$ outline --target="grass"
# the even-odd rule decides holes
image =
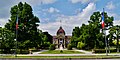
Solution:
[[[80,59],[86,58],[84,59],[88,58],[86,59],[92,59],[90,58],[95,59],[108,59],[106,58],[110,59],[113,58],[111,59],[120,58],[120,56],[108,56],[104,55],[100,56],[102,55],[98,55],[96,56],[16,56],[18,57],[12,56],[0,56],[0,58],[82,58]]]
[[[50,51],[46,51],[39,54],[84,54],[84,53],[76,51],[70,50],[62,50],[62,52],[59,51],[61,50],[48,50]]]

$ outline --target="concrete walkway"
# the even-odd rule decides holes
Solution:
[[[33,54],[23,55],[21,56],[88,56],[93,55],[91,56],[102,55],[100,56],[105,55],[107,54],[91,54],[93,53],[88,51],[82,50],[80,50],[73,48],[74,51],[77,51],[85,53],[86,54],[38,54],[42,52],[49,51],[47,50],[42,50],[38,52],[33,52]],[[120,56],[120,53],[116,54],[109,54],[107,55],[116,56]],[[59,50],[58,48],[57,50]],[[64,50],[64,49],[63,48],[63,50]]]
[[[89,51],[75,49],[73,47],[73,50],[85,53],[86,54],[38,54],[46,51],[49,51],[47,50],[42,50],[38,52],[33,52],[33,54],[19,54],[16,56],[91,56],[89,55],[94,56],[99,55],[103,56],[107,54],[103,53],[105,54],[92,54],[92,52],[87,52]],[[109,54],[107,55],[116,56],[120,56],[120,53],[117,53],[113,54]],[[8,56],[5,54],[0,54],[2,56]],[[10,54],[9,56],[11,56]]]
[[[27,55],[16,55],[19,56],[95,56],[99,55],[100,56],[105,56],[107,54],[29,54]],[[120,52],[119,54],[108,54],[110,56],[120,56]]]
[[[49,50],[40,50],[42,51],[34,52],[31,54],[27,54],[28,56],[31,55],[38,55],[43,52],[47,51]]]
[[[28,54],[28,56],[77,56],[88,55],[92,55],[92,52],[89,52],[84,50],[80,50],[73,48],[74,51],[78,51],[86,54],[38,54],[46,51],[49,51],[47,50],[42,50],[38,52],[33,52],[33,54]],[[57,49],[55,50],[59,50],[61,49]],[[67,49],[62,49],[65,50]]]
[[[42,51],[34,52],[32,53],[34,54],[38,54],[49,50],[40,50]]]
[[[92,52],[87,51],[83,50],[79,50],[75,48],[73,48],[74,51],[78,51],[86,54],[92,54]]]

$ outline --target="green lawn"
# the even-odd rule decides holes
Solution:
[[[61,50],[64,52],[60,52],[60,50],[53,50],[49,51],[46,51],[39,54],[84,54],[84,53],[76,51],[70,50]]]

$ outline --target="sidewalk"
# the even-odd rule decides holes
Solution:
[[[86,54],[92,54],[92,52],[87,51],[83,50],[79,50],[75,48],[73,48],[73,50],[85,53]]]
[[[97,56],[97,55],[101,56],[105,56],[107,54],[103,53],[105,54],[92,54],[92,52],[90,52],[83,50],[73,49],[73,50],[85,53],[86,54],[38,54],[42,52],[49,51],[47,50],[42,50],[38,52],[33,52],[33,54],[17,54],[17,56]],[[111,53],[107,55],[112,56],[120,56],[120,53],[115,53],[113,54]],[[0,56],[11,56],[11,54],[0,54]],[[14,55],[13,54],[13,56],[14,56]]]
[[[107,54],[28,54],[26,55],[17,55],[20,56],[98,56],[96,55],[101,56],[105,56]],[[108,54],[110,56],[120,56],[120,54]]]

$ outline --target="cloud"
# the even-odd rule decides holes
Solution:
[[[30,3],[30,5],[35,5],[46,4],[50,4],[56,2],[58,0],[18,0],[20,1]]]
[[[5,23],[9,21],[8,20],[7,18],[1,18],[0,21],[0,27],[4,27]]]
[[[114,27],[116,25],[120,25],[120,20],[114,20],[113,23]]]
[[[111,12],[107,12],[109,16],[113,16],[114,18],[114,20],[119,20],[120,18],[120,16],[118,14]]]
[[[83,3],[87,3],[91,0],[71,0],[72,3],[78,3],[79,2]]]
[[[55,35],[57,31],[58,30],[60,25],[62,25],[62,26],[66,33],[66,35],[71,35],[72,33],[73,28],[76,26],[80,26],[84,23],[88,24],[87,23],[91,14],[95,11],[96,7],[97,6],[93,3],[89,3],[87,7],[82,10],[82,12],[80,12],[77,14],[73,16],[72,16],[58,15],[58,17],[55,22],[51,22],[46,24],[40,24],[40,27],[38,27],[44,31],[48,31],[50,34]],[[60,21],[61,19],[62,23],[60,24],[59,20]]]
[[[5,24],[8,20],[10,16],[10,10],[12,6],[13,8],[13,6],[18,4],[20,2],[26,2],[32,6],[32,7],[40,4],[50,4],[56,2],[56,0],[2,0],[0,3],[0,23],[1,25],[0,26],[6,25]]]
[[[79,3],[79,2],[83,4],[91,2],[94,2],[98,0],[69,0],[73,3]]]
[[[61,12],[59,10],[53,7],[51,7],[47,9],[43,9],[44,12],[46,12],[46,11],[50,13]]]
[[[116,8],[115,7],[115,6],[112,1],[111,1],[107,3],[106,8],[111,10],[112,9]]]

